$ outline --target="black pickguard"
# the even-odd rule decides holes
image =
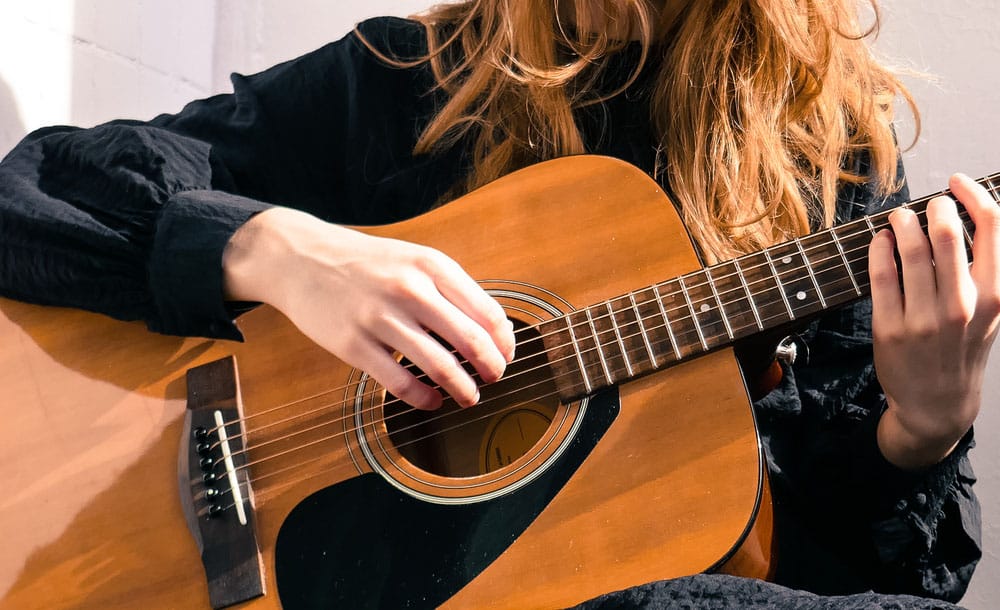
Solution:
[[[290,514],[280,531],[276,545],[276,575],[280,599],[284,610],[343,608],[433,608],[444,602],[485,569],[532,523],[578,468],[616,418],[620,403],[617,388],[612,387],[592,397],[580,430],[558,462],[525,487],[494,500],[464,505],[447,506],[423,502],[396,489],[377,474],[367,474],[322,490],[305,499]]]

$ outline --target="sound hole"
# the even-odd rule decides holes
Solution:
[[[488,473],[507,465],[527,453],[543,435],[552,421],[559,403],[543,349],[542,341],[536,330],[514,320],[518,346],[514,362],[508,366],[504,378],[496,383],[481,387],[481,401],[475,406],[464,410],[448,397],[440,409],[433,411],[419,411],[387,395],[385,410],[385,422],[391,441],[405,458],[423,470],[443,476],[456,477],[469,477]]]

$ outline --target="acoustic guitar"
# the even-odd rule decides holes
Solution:
[[[263,305],[239,318],[247,343],[169,337],[86,312],[0,301],[0,536],[0,609],[47,608],[528,608],[561,607],[641,583],[716,569],[764,578],[771,568],[772,524],[763,462],[745,384],[733,353],[734,342],[863,297],[868,291],[867,246],[882,214],[704,269],[672,205],[652,179],[621,161],[585,156],[550,161],[513,174],[434,211],[403,223],[361,230],[434,246],[454,258],[502,304],[516,325],[517,355],[502,381],[483,387],[481,405],[463,410],[450,403],[434,412],[415,411],[309,341],[276,311]],[[996,197],[1000,179],[985,180]]]

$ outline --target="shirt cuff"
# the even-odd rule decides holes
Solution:
[[[974,443],[971,429],[961,440],[951,454],[939,463],[922,470],[910,471],[896,467],[883,456],[877,442],[877,428],[882,410],[873,410],[856,432],[851,472],[858,480],[870,499],[871,522],[874,528],[873,536],[881,561],[891,563],[906,554],[906,549],[915,543],[925,546],[932,545],[937,522],[943,517],[942,508],[959,473],[960,464]]]
[[[225,302],[223,291],[222,253],[232,236],[249,218],[273,206],[255,200],[220,191],[208,190],[190,190],[174,194],[163,207],[157,225],[148,267],[149,282],[155,314],[147,323],[150,330],[166,334],[242,340],[242,335],[233,321],[235,315],[247,307]]]

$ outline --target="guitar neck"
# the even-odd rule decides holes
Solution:
[[[540,328],[563,400],[575,399],[599,389],[729,345],[735,341],[841,306],[869,295],[868,246],[876,233],[889,226],[887,210],[711,266],[575,311],[542,324]],[[926,206],[932,198],[951,193],[942,191],[903,205],[915,211],[926,230]],[[975,228],[967,212],[960,208],[965,244],[969,258]],[[1000,203],[1000,173],[977,181]]]

